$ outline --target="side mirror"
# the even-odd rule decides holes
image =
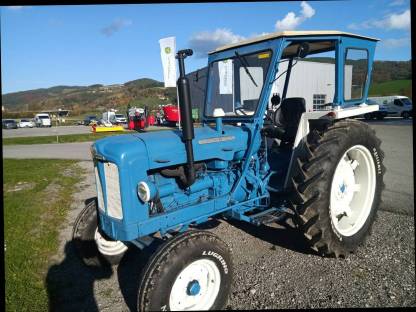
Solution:
[[[299,46],[297,52],[297,57],[302,58],[303,58],[308,54],[309,50],[309,44],[306,42],[301,42]]]

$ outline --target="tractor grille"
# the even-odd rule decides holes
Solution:
[[[104,212],[105,211],[103,193],[102,186],[99,177],[98,170],[97,166],[94,166],[95,176],[97,192],[98,204],[98,208],[102,211]]]
[[[121,202],[120,188],[119,177],[119,173],[117,165],[113,163],[109,162],[103,162],[104,172],[105,190],[100,182],[99,177],[98,171],[97,167],[95,167],[97,186],[98,205],[100,210],[105,211],[104,206],[106,202],[106,210],[108,215],[118,219],[122,219],[123,217]]]

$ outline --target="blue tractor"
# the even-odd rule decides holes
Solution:
[[[118,263],[130,245],[144,250],[156,240],[161,242],[145,265],[140,277],[137,310],[197,310],[220,309],[225,305],[230,291],[233,271],[231,253],[225,242],[211,232],[198,230],[199,225],[213,218],[236,219],[258,225],[284,221],[302,231],[314,250],[324,256],[344,257],[362,244],[372,225],[380,202],[385,169],[382,163],[384,155],[374,131],[367,124],[350,117],[378,111],[378,105],[365,105],[371,77],[373,59],[377,39],[336,31],[290,31],[271,34],[219,48],[208,55],[208,73],[202,126],[193,128],[189,84],[185,74],[184,60],[193,53],[190,49],[177,52],[180,76],[177,82],[182,129],[108,137],[97,141],[91,146],[97,189],[97,201],[87,205],[75,222],[73,239],[85,264]],[[290,90],[292,68],[304,57],[333,52],[334,83],[333,97],[319,109],[307,110],[307,100]],[[273,84],[285,74],[280,94],[272,92]]]

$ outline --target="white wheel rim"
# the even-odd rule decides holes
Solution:
[[[364,225],[371,211],[376,187],[376,174],[374,161],[370,151],[365,147],[361,145],[355,145],[347,150],[341,158],[336,168],[331,185],[330,208],[331,221],[336,231],[340,234],[347,237],[356,234]]]
[[[209,310],[213,305],[219,292],[221,281],[220,271],[214,261],[207,259],[201,259],[195,261],[188,265],[180,272],[175,281],[171,290],[169,301],[170,310],[178,311],[201,310]]]
[[[102,254],[110,256],[116,256],[121,254],[126,251],[128,247],[121,241],[106,240],[100,233],[97,228],[94,236],[97,246],[98,249]]]

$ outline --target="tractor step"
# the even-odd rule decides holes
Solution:
[[[286,209],[278,208],[275,207],[268,209],[258,213],[257,214],[249,215],[250,221],[253,224],[258,226],[262,224],[268,224],[279,221],[280,220],[284,218],[287,213]]]

